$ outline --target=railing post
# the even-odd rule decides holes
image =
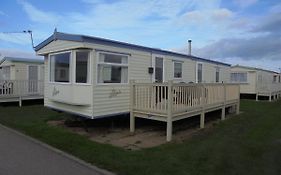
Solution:
[[[130,80],[130,132],[133,132],[131,133],[135,132],[135,119],[134,112],[135,96],[135,82],[134,80]]]
[[[172,140],[172,121],[173,105],[173,82],[174,81],[170,80],[168,82],[168,103],[167,120],[167,124],[166,139],[168,142]]]
[[[221,113],[221,120],[225,120],[225,114],[226,100],[226,86],[223,82],[223,90],[224,88],[223,93],[223,97],[224,97],[223,101],[223,105]]]
[[[236,85],[238,86],[238,100],[236,108],[236,114],[238,115],[240,112],[240,85]]]
[[[207,100],[206,93],[206,89],[204,84],[202,84],[202,91],[203,89],[202,96],[203,96],[202,99],[203,103],[202,101],[202,110],[200,116],[200,128],[203,129],[205,125],[205,108]]]

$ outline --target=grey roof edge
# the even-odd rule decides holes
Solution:
[[[105,45],[109,45],[119,47],[128,48],[145,51],[162,54],[167,55],[177,56],[181,57],[188,58],[204,62],[207,62],[222,65],[231,67],[230,66],[232,65],[225,63],[221,62],[207,59],[191,55],[184,54],[171,51],[154,48],[139,45],[118,41],[96,37],[83,35],[71,34],[59,32],[54,32],[52,35],[42,42],[35,47],[35,51],[37,52],[38,51],[50,43],[55,40],[60,40],[71,41],[80,42],[95,43]]]
[[[232,68],[237,67],[243,68],[247,69],[256,70],[264,71],[277,74],[281,74],[275,71],[264,69],[256,67],[246,66],[240,65],[238,64],[236,65],[231,66]]]
[[[43,59],[29,58],[17,57],[13,57],[5,56],[7,57],[3,57],[3,58],[0,62],[0,66],[4,61],[8,60],[6,61],[17,62],[22,62],[37,63],[42,63],[43,65],[44,61]]]

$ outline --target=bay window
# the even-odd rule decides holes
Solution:
[[[120,55],[121,54],[105,53],[99,53],[98,68],[98,83],[127,83],[128,81],[128,56]]]
[[[90,68],[89,59],[89,51],[76,51],[76,59],[75,63],[76,67],[76,71],[75,75],[76,79],[75,82],[78,83],[89,83],[89,72]]]
[[[50,56],[50,81],[53,82],[62,82],[66,83],[70,82],[70,61],[71,53],[69,52],[65,52],[67,53],[63,53],[55,54]]]

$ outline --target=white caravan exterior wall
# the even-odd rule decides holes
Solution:
[[[231,73],[246,73],[247,75],[247,82],[243,83],[240,83],[240,93],[245,94],[255,94],[257,93],[256,86],[257,86],[256,83],[257,76],[256,75],[256,71],[251,70],[253,69],[248,69],[241,67],[232,67],[231,69]]]
[[[38,80],[44,80],[44,64],[42,63],[38,63],[20,62],[15,62],[7,60],[5,60],[0,66],[0,67],[4,67],[9,66],[10,68],[10,79],[8,80],[28,80],[28,67],[31,66],[38,66]]]
[[[247,82],[245,83],[240,83],[240,93],[245,94],[251,94],[264,93],[273,92],[275,91],[274,88],[279,86],[279,89],[281,89],[281,82],[279,82],[279,78],[280,74],[276,74],[276,73],[259,69],[243,67],[237,66],[235,66],[231,68],[231,72],[233,73],[237,73],[239,72],[243,73],[247,73]],[[273,76],[276,75],[277,75],[277,82],[273,82]]]
[[[162,57],[164,60],[164,81],[173,80],[176,82],[196,82],[196,60],[195,60],[172,56],[155,54],[150,52],[133,49],[117,47],[113,46],[79,42],[54,40],[36,52],[40,55],[45,55],[45,92],[44,105],[48,107],[76,114],[88,117],[95,118],[129,112],[129,100],[130,96],[129,91],[129,82],[125,84],[97,84],[97,68],[98,54],[99,52],[120,53],[128,55],[128,80],[135,80],[138,82],[154,82],[154,75],[148,74],[148,68],[154,66],[154,57]],[[49,58],[50,54],[59,52],[73,50],[73,49],[86,48],[91,50],[90,53],[90,70],[90,83],[85,85],[73,83],[70,75],[70,83],[57,83],[49,82]],[[219,65],[206,62],[203,62],[204,78],[206,83],[215,81],[215,67],[218,66],[221,68],[220,77],[220,81],[229,82],[230,67],[225,65]],[[182,79],[174,79],[173,68],[174,70],[173,61],[182,61]],[[72,76],[73,74],[73,58],[71,58],[70,69]]]

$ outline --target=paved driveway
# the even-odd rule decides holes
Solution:
[[[100,175],[109,174],[111,173],[99,169],[93,166],[90,166],[64,153],[60,153],[55,149],[53,149],[29,138],[10,129],[0,125],[0,175]]]

